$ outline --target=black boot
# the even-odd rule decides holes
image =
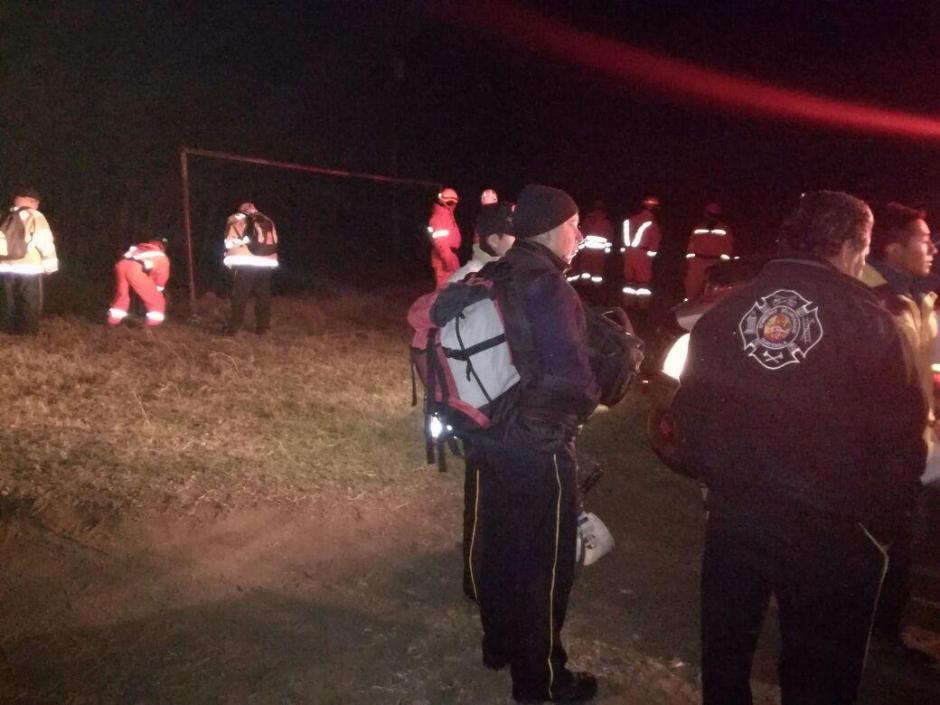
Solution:
[[[513,698],[516,702],[528,704],[535,704],[547,702],[558,703],[575,703],[590,700],[596,695],[598,689],[597,680],[590,672],[571,672],[570,679],[562,685],[555,688],[551,696],[543,695],[536,695],[532,696],[519,692],[514,686],[513,691]]]

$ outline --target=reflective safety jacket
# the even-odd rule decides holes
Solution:
[[[651,258],[656,256],[661,242],[661,231],[654,219],[653,213],[647,209],[631,216],[623,222],[621,254],[630,249],[636,249],[643,250]]]
[[[593,236],[599,240],[605,240],[609,243],[613,240],[614,234],[613,226],[611,222],[604,211],[598,209],[589,212],[581,223],[581,230],[586,239]]]
[[[567,276],[568,281],[573,283],[577,281],[599,285],[604,282],[606,256],[612,250],[613,226],[603,210],[593,210],[586,215],[580,227],[584,236],[577,255],[572,263],[572,267]]]
[[[0,228],[0,257],[7,255],[7,240],[23,235],[27,244],[27,252],[23,258],[15,260],[0,259],[0,273],[6,273],[30,275],[38,275],[52,273],[58,271],[58,261],[52,232],[44,215],[37,210],[25,207],[13,207]]]
[[[170,260],[159,242],[152,241],[132,245],[123,256],[124,259],[132,260],[139,263],[154,283],[158,291],[162,292],[167,284],[170,274]]]
[[[256,222],[251,232],[246,232],[248,221],[248,214],[241,212],[236,212],[227,219],[224,244],[226,252],[222,263],[227,267],[278,268],[277,235],[273,222],[270,232],[264,233]],[[256,243],[262,245],[267,249],[274,249],[271,254],[261,255],[252,253],[250,246]]]
[[[431,260],[433,268],[452,272],[457,270],[460,265],[456,252],[461,246],[461,235],[452,210],[438,203],[434,203],[427,228],[432,247]]]
[[[712,223],[704,222],[697,224],[689,237],[686,259],[693,259],[699,257],[716,260],[721,259],[727,260],[731,258],[734,250],[732,233],[729,227],[723,222],[717,221]]]
[[[935,410],[933,403],[933,375],[931,366],[934,361],[934,347],[938,332],[938,318],[934,308],[938,295],[932,291],[925,292],[917,301],[912,290],[914,282],[900,272],[892,272],[890,266],[871,259],[863,271],[862,281],[870,286],[892,316],[911,346],[922,386],[931,409],[931,413],[925,439],[930,449],[933,444],[933,427]],[[899,280],[907,280],[901,285]]]

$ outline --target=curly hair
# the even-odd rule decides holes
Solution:
[[[781,254],[809,254],[825,258],[836,256],[846,241],[855,241],[858,249],[864,248],[864,236],[873,223],[873,215],[868,205],[862,200],[843,192],[818,191],[804,194],[781,228],[778,244]]]

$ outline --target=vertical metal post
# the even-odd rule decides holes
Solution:
[[[187,257],[190,317],[196,317],[196,300],[191,224],[190,201],[187,148],[180,147],[180,159],[182,190],[183,223],[186,239],[186,253]]]

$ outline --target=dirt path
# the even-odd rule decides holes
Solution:
[[[479,665],[476,609],[461,598],[459,579],[459,476],[455,472],[410,495],[387,493],[373,497],[323,499],[303,508],[264,507],[236,510],[220,518],[154,514],[105,523],[50,511],[30,519],[7,517],[0,526],[0,650],[0,701],[30,703],[420,703],[431,705],[510,702],[508,674],[488,672]],[[599,641],[576,604],[604,586],[585,582],[576,589],[568,635],[569,651],[579,656],[578,665],[600,672],[605,681],[600,703],[695,703],[695,684],[680,667],[642,656],[625,641],[617,645]]]

